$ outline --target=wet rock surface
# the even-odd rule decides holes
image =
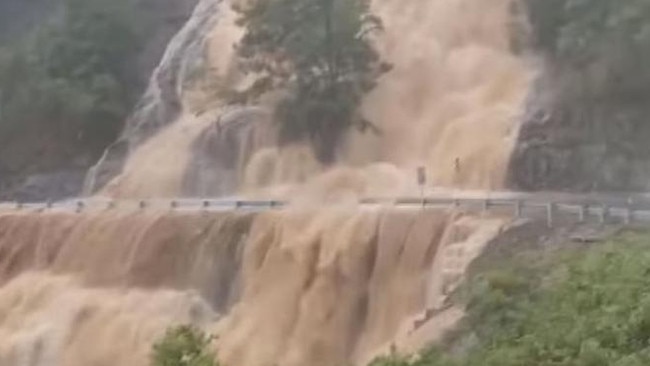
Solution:
[[[542,74],[530,95],[519,138],[509,168],[509,184],[513,189],[592,192],[631,191],[648,191],[650,187],[650,125],[646,122],[650,111],[647,103],[622,94],[616,98],[584,98],[568,87],[562,79],[564,71],[556,75]]]

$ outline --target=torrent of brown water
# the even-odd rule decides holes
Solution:
[[[394,69],[382,78],[378,86],[366,99],[363,106],[364,114],[380,128],[380,134],[351,132],[345,146],[341,147],[339,165],[327,169],[338,169],[345,166],[362,167],[382,163],[393,164],[395,172],[403,176],[399,185],[392,187],[394,195],[413,189],[416,166],[426,166],[430,184],[442,187],[458,187],[480,189],[494,189],[502,187],[511,152],[518,132],[518,114],[530,81],[530,73],[523,61],[510,51],[511,7],[512,0],[481,0],[417,1],[383,0],[374,2],[372,8],[385,22],[385,31],[379,34],[376,43],[383,57],[394,65]],[[189,134],[163,131],[134,153],[129,166],[118,180],[125,187],[114,190],[113,195],[120,197],[151,196],[151,192],[167,192],[166,196],[193,193],[174,190],[182,167],[173,164],[156,167],[156,180],[145,179],[153,161],[166,161],[170,155],[190,161],[193,151],[189,147],[209,125],[198,123],[191,110],[211,110],[212,116],[222,114],[218,101],[211,100],[198,107],[185,103],[185,112],[168,130],[177,130],[179,125],[193,125],[197,133]],[[305,146],[289,146],[279,149],[266,143],[247,145],[248,150],[242,157],[237,174],[240,192],[269,194],[287,186],[303,185],[309,178],[319,176],[324,170]],[[224,1],[222,19],[208,37],[207,62],[212,76],[233,87],[241,84],[244,78],[235,69],[233,45],[243,33],[234,24],[235,16]],[[259,121],[259,129],[270,135],[268,121]],[[367,176],[372,185],[383,177]],[[191,90],[187,99],[195,99],[197,90]],[[248,135],[238,137],[244,141]]]
[[[71,366],[148,365],[150,348],[169,325],[174,323],[205,324],[216,317],[209,305],[196,293],[158,290],[154,292],[135,290],[87,289],[72,278],[36,272],[25,274],[0,289],[0,364],[6,366],[45,366],[62,365]]]
[[[385,58],[396,65],[365,102],[363,111],[382,128],[381,136],[351,134],[341,153],[341,164],[326,171],[317,163],[306,146],[278,148],[245,129],[242,160],[235,164],[242,192],[293,198],[296,205],[284,211],[255,214],[177,213],[120,209],[75,214],[55,213],[0,213],[0,365],[17,366],[146,365],[151,342],[171,323],[191,322],[216,333],[219,358],[228,366],[325,366],[362,363],[393,344],[410,351],[433,339],[463,314],[456,310],[441,318],[429,316],[443,305],[448,290],[457,284],[468,264],[504,226],[508,220],[435,210],[357,207],[356,199],[366,196],[393,196],[414,188],[412,169],[419,164],[427,166],[433,185],[492,189],[501,185],[517,128],[515,118],[529,79],[522,62],[508,52],[509,0],[376,0],[372,8],[385,19],[386,31],[377,42]],[[196,142],[204,139],[208,130],[224,131],[219,102],[188,91],[180,118],[134,151],[122,173],[101,193],[118,197],[169,197],[187,193],[187,169],[194,163]],[[241,83],[232,67],[232,45],[239,33],[228,14],[212,33],[209,61],[226,81]]]
[[[506,221],[496,218],[488,219],[435,210],[366,208],[345,205],[325,211],[308,208],[256,214],[143,212],[124,210],[88,212],[82,215],[67,213],[4,213],[0,215],[0,358],[11,366],[56,366],[107,365],[119,359],[124,366],[146,366],[151,344],[171,324],[190,322],[219,335],[218,350],[220,359],[227,365],[260,366],[270,362],[280,365],[323,365],[361,363],[390,341],[405,342],[414,328],[414,320],[429,310],[439,308],[445,296],[443,287],[452,285],[474,254],[500,231]],[[465,262],[432,267],[436,258],[448,257],[455,247],[465,248]]]
[[[373,11],[385,21],[385,31],[378,36],[377,45],[383,57],[394,65],[394,69],[382,78],[376,90],[371,93],[364,103],[364,114],[381,129],[380,135],[352,133],[341,153],[341,161],[357,167],[380,162],[386,162],[394,165],[406,179],[414,180],[416,166],[426,166],[431,184],[436,186],[487,189],[502,188],[508,162],[518,132],[517,117],[530,80],[530,75],[522,60],[512,54],[510,48],[511,0],[493,0],[415,1],[383,0],[373,2]],[[275,171],[275,182],[284,183],[294,178]],[[404,191],[407,187],[400,185],[393,188],[397,192]],[[382,177],[371,176],[368,180],[375,182]],[[251,169],[260,169],[255,164]]]
[[[371,137],[351,139],[352,152],[350,158],[356,160],[363,158],[390,162],[411,172],[418,165],[426,166],[430,176],[431,183],[438,186],[486,189],[502,187],[506,168],[518,132],[517,117],[528,86],[529,75],[522,61],[510,52],[511,0],[400,1],[396,0],[374,1],[373,10],[384,20],[386,30],[377,43],[385,58],[394,64],[394,69],[382,79],[378,87],[367,99],[364,108],[367,117],[379,125],[383,133],[374,142]]]

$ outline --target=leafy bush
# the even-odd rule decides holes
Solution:
[[[168,329],[163,339],[153,346],[152,361],[152,366],[217,366],[214,353],[209,350],[210,343],[212,339],[200,330],[190,326],[179,326]]]

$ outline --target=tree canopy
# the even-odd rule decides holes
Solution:
[[[606,78],[599,88],[592,88],[591,92],[601,96],[613,97],[617,94],[628,98],[635,93],[646,93],[650,87],[650,74],[646,65],[650,62],[650,2],[643,0],[524,0],[527,6],[529,19],[531,24],[534,44],[555,62],[585,72],[584,80]]]
[[[239,15],[238,24],[245,28],[245,33],[237,48],[241,68],[246,73],[253,76],[255,80],[240,96],[247,101],[255,101],[270,92],[275,92],[280,94],[274,118],[279,125],[281,143],[305,140],[311,141],[318,159],[327,163],[334,161],[337,145],[344,132],[352,126],[362,129],[375,129],[371,122],[363,118],[359,111],[359,105],[364,95],[375,87],[378,78],[391,67],[382,61],[374,48],[370,37],[374,31],[383,29],[381,20],[370,13],[368,0],[251,0],[235,8]]]
[[[133,101],[134,67],[140,41],[133,16],[133,3],[129,0],[67,0],[62,17],[47,24],[29,36],[0,51],[0,127],[5,137],[31,130],[49,131],[64,140],[78,140],[102,148],[116,136]]]

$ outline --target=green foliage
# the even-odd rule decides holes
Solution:
[[[271,91],[282,91],[275,118],[280,125],[281,143],[307,139],[311,141],[319,158],[326,163],[332,161],[337,143],[343,132],[353,125],[361,129],[373,128],[372,124],[360,115],[358,108],[364,94],[374,88],[378,77],[388,70],[389,66],[381,61],[369,38],[373,31],[382,29],[381,20],[369,13],[369,0],[251,0],[246,5],[234,8],[240,14],[239,23],[247,31],[237,49],[242,69],[257,80],[241,94],[244,100],[255,100]]]
[[[514,264],[479,276],[472,282],[465,329],[478,338],[478,343],[462,354],[449,359],[436,350],[432,350],[432,356],[407,360],[381,359],[375,366],[425,366],[451,365],[466,366],[521,366],[546,365],[579,366],[650,365],[650,235],[627,234],[606,245],[555,257],[550,268],[535,267],[526,269],[523,264]]]
[[[408,357],[396,354],[380,357],[372,361],[368,366],[452,366],[461,365],[454,359],[447,356],[441,351],[434,347],[423,351],[423,352],[412,357]]]
[[[66,0],[63,17],[46,25],[25,39],[0,52],[0,126],[3,138],[35,131],[47,131],[65,142],[82,140],[88,144],[102,146],[114,139],[134,99],[130,91],[134,83],[133,71],[139,44],[139,39],[135,24],[133,5],[129,0]]]
[[[605,78],[605,82],[598,88],[593,88],[589,91],[598,95],[604,94],[610,98],[617,94],[629,99],[633,93],[646,93],[650,88],[650,73],[646,65],[650,62],[650,3],[646,0],[523,0],[527,5],[529,18],[533,29],[533,39],[537,47],[562,64],[587,73],[586,78]]]
[[[163,339],[153,346],[152,360],[152,366],[217,366],[214,353],[209,350],[210,343],[213,339],[198,329],[190,326],[179,326],[168,329]]]

